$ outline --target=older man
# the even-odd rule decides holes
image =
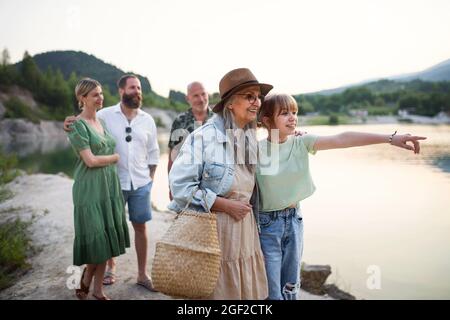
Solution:
[[[208,107],[209,101],[208,94],[201,82],[192,82],[187,87],[187,93],[186,100],[190,106],[189,110],[178,115],[172,124],[168,148],[169,146],[169,152],[168,171],[170,171],[172,164],[176,157],[182,145],[185,138],[198,127],[204,124],[213,114],[212,110]]]

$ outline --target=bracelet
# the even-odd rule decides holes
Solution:
[[[392,144],[393,137],[397,134],[397,129],[394,133],[389,136],[389,143]]]

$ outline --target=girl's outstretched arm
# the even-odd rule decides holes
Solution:
[[[384,143],[390,143],[398,147],[414,151],[417,155],[420,151],[420,147],[419,140],[423,140],[427,137],[416,136],[412,136],[409,134],[396,135],[398,134],[387,135],[356,132],[345,132],[340,134],[329,136],[322,136],[317,139],[314,146],[314,150],[322,150],[353,147]],[[412,144],[407,144],[407,142],[411,142]]]

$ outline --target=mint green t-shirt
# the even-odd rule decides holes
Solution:
[[[266,139],[259,142],[259,160],[256,173],[257,181],[260,192],[261,206],[260,211],[275,211],[283,209],[297,203],[313,194],[315,190],[315,186],[312,180],[309,168],[309,157],[308,153],[315,154],[314,145],[318,137],[314,135],[308,134],[303,136],[290,136],[287,141],[281,144],[272,143]]]

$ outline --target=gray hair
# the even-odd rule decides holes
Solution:
[[[225,132],[229,132],[230,129],[233,133],[234,160],[236,164],[245,163],[246,167],[250,172],[255,173],[256,169],[257,156],[256,121],[246,124],[242,129],[237,126],[232,112],[229,107],[233,102],[233,96],[225,102],[222,112],[217,114],[222,117],[224,121],[224,126]],[[245,134],[244,145],[244,161],[240,158],[242,155],[242,150],[238,150],[238,139],[240,134]]]
[[[194,81],[194,82],[189,83],[187,87],[187,94],[189,94],[189,93],[192,88],[192,87],[196,86],[200,86],[204,89],[205,89],[203,84],[202,83],[198,81]]]

